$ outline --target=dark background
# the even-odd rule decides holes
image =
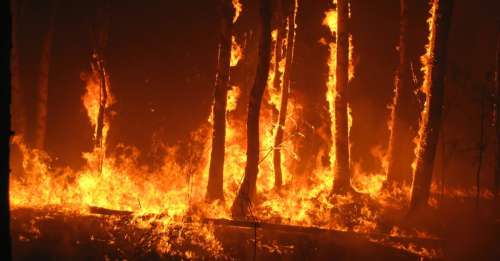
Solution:
[[[153,139],[159,139],[168,145],[189,142],[189,134],[205,123],[210,111],[217,56],[217,21],[215,0],[191,1],[174,1],[148,0],[144,1],[109,1],[105,12],[109,21],[109,39],[106,46],[105,55],[113,93],[117,101],[113,108],[115,112],[109,136],[110,148],[119,143],[136,146],[147,156],[152,150]],[[448,184],[473,186],[478,159],[481,88],[485,88],[487,96],[493,91],[493,82],[487,78],[494,70],[497,24],[499,18],[500,0],[456,0],[449,43],[449,54],[446,87],[444,130],[447,163],[445,171]],[[376,172],[382,167],[370,151],[376,147],[386,148],[388,137],[387,121],[393,92],[394,75],[398,64],[399,0],[352,0],[352,31],[356,66],[355,77],[349,88],[349,97],[354,120],[351,132],[352,162],[359,162],[365,171]],[[88,71],[91,51],[90,26],[95,20],[95,14],[102,1],[88,1],[59,1],[57,13],[49,77],[48,127],[46,145],[47,152],[57,158],[56,163],[77,168],[82,165],[81,152],[90,150],[92,130],[81,102],[85,84],[80,79],[80,73]],[[292,95],[304,108],[303,121],[315,126],[316,130],[304,129],[305,138],[299,153],[301,157],[299,172],[307,172],[319,149],[329,146],[320,133],[328,130],[327,104],[325,99],[328,49],[318,41],[322,38],[330,39],[329,30],[322,25],[324,13],[332,5],[326,0],[299,0],[295,59],[292,76]],[[28,123],[28,141],[32,138],[34,125],[36,90],[42,38],[48,26],[51,1],[24,0],[20,2],[22,12],[18,22],[20,66]],[[237,39],[247,39],[249,52],[240,65],[232,70],[232,82],[241,86],[243,97],[237,112],[244,120],[246,109],[246,96],[255,71],[256,47],[258,32],[258,0],[242,0],[243,12],[235,27]],[[428,2],[423,0],[409,0],[410,20],[410,37],[409,50],[417,80],[421,84],[420,60],[427,38]],[[485,186],[491,187],[494,166],[495,138],[491,114],[492,102],[487,98],[486,139],[487,144],[482,179]],[[420,96],[416,95],[414,100],[407,103],[409,133],[416,133]],[[443,175],[442,144],[439,144],[435,177]],[[412,156],[412,147],[408,145],[408,163]]]

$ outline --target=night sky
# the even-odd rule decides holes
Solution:
[[[147,155],[151,150],[154,136],[169,144],[189,141],[190,134],[205,123],[210,111],[217,59],[217,21],[215,0],[175,1],[146,0],[142,1],[108,1],[109,7],[104,9],[109,21],[109,36],[104,55],[111,82],[111,89],[117,101],[110,131],[110,148],[119,143],[136,146]],[[449,54],[446,86],[444,130],[449,162],[446,174],[450,183],[473,185],[477,163],[479,135],[481,88],[485,87],[487,97],[493,90],[491,76],[495,62],[497,22],[499,18],[500,0],[456,0],[448,49]],[[359,162],[366,171],[376,171],[381,168],[370,152],[376,146],[386,147],[389,133],[387,127],[395,73],[398,64],[399,0],[352,0],[352,30],[356,71],[348,93],[354,119],[351,135],[353,162]],[[76,167],[82,164],[81,153],[91,149],[91,131],[81,100],[85,88],[79,74],[89,70],[91,45],[90,26],[95,20],[96,11],[103,1],[60,1],[57,10],[49,78],[48,128],[46,146],[48,152],[57,158],[56,163]],[[326,146],[317,132],[328,127],[327,103],[325,99],[328,49],[318,40],[331,38],[328,29],[321,25],[325,11],[332,5],[326,0],[299,0],[295,58],[292,76],[292,95],[304,108],[304,121],[316,127],[316,131],[304,129],[305,137],[300,154],[304,162],[302,171],[307,171],[307,166],[321,146]],[[51,1],[21,0],[22,13],[18,23],[22,86],[26,96],[27,118],[32,131],[34,126],[36,91],[42,37],[48,26]],[[259,26],[257,0],[242,0],[243,12],[235,27],[235,33],[239,41],[247,35],[249,54],[240,65],[232,70],[231,80],[242,87],[243,96],[247,93],[255,72],[256,50]],[[427,36],[428,3],[424,0],[409,1],[410,23],[409,28],[411,32],[409,50],[417,78],[421,84],[419,56],[423,54]],[[487,151],[482,174],[485,186],[491,186],[496,142],[490,114],[485,122]],[[415,100],[408,103],[408,133],[416,133],[419,107],[417,99],[423,98],[415,95]],[[247,97],[242,97],[238,111],[241,117],[246,117]],[[438,145],[436,172],[441,174],[442,152]],[[488,97],[484,107],[489,111],[492,105]]]

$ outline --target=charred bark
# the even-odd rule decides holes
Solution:
[[[430,83],[429,90],[427,119],[424,119],[424,123],[422,136],[420,140],[420,149],[418,153],[411,194],[410,213],[411,213],[427,205],[430,192],[435,155],[441,124],[442,109],[444,98],[444,79],[446,67],[448,34],[451,26],[451,19],[453,7],[453,0],[435,0],[436,8],[436,13],[433,20],[434,42],[430,44],[431,48],[431,55],[429,75],[430,77],[429,81]]]
[[[11,41],[12,33],[10,7],[10,1],[2,1],[0,8],[1,16],[1,23],[0,24],[2,33],[0,50],[2,52],[0,65],[2,73],[2,78],[1,99],[0,106],[2,106],[0,111],[2,115],[0,127],[1,135],[0,143],[2,154],[0,158],[1,162],[0,183],[0,240],[0,256],[2,260],[12,260],[11,249],[10,224],[9,179],[10,174],[9,161],[9,150],[10,138],[12,134],[11,129],[11,113],[10,109],[11,99],[11,79],[10,66],[11,59],[10,54],[12,45]]]
[[[275,175],[275,187],[278,191],[282,185],[281,154],[281,148],[283,143],[283,139],[287,113],[288,102],[290,90],[290,77],[293,60],[295,33],[295,12],[296,6],[295,0],[289,0],[290,2],[288,6],[288,32],[286,49],[284,48],[286,55],[286,59],[283,80],[283,84],[281,92],[281,100],[278,121],[275,138],[274,146],[273,163]],[[279,66],[277,63],[277,73]],[[275,75],[279,76],[279,72]]]
[[[256,193],[256,185],[259,161],[259,117],[262,98],[266,85],[269,72],[271,45],[271,23],[272,9],[270,0],[260,0],[261,34],[259,44],[259,56],[256,74],[254,84],[251,90],[249,100],[247,122],[247,161],[245,169],[245,173],[243,182],[240,187],[237,195],[231,209],[233,217],[240,218],[246,217],[249,212]]]
[[[26,115],[24,103],[24,94],[22,90],[21,84],[20,73],[20,66],[18,50],[18,41],[19,23],[19,19],[21,11],[17,1],[11,1],[12,31],[11,63],[10,67],[11,73],[12,95],[12,126],[14,131],[16,135],[26,135]]]
[[[231,55],[232,23],[235,11],[231,1],[227,0],[220,0],[219,5],[219,12],[221,18],[219,28],[219,44],[218,64],[214,92],[213,121],[212,147],[210,160],[209,175],[206,198],[208,201],[219,200],[223,200],[224,196],[223,191],[223,178],[225,150],[226,109],[227,103],[227,95],[229,84],[230,63]]]
[[[408,35],[408,13],[407,0],[400,0],[400,24],[399,47],[399,62],[393,101],[392,116],[391,114],[392,121],[390,137],[388,149],[388,163],[386,187],[397,183],[401,183],[408,179],[402,174],[406,173],[410,173],[410,165],[404,165],[404,156],[407,154],[402,145],[405,141],[407,137],[403,133],[406,126],[402,120],[405,115],[404,100],[412,96],[410,69],[410,61],[407,49]]]
[[[45,144],[46,132],[47,126],[48,94],[49,74],[50,64],[52,49],[52,44],[55,24],[56,8],[57,3],[55,0],[51,2],[52,8],[49,18],[48,30],[46,32],[43,39],[40,63],[40,69],[38,83],[38,90],[37,113],[37,122],[35,136],[35,147],[39,149],[43,149]]]
[[[336,131],[334,139],[336,151],[335,175],[332,193],[336,194],[343,194],[351,190],[350,179],[349,152],[348,114],[346,91],[348,85],[349,45],[349,28],[348,24],[349,16],[349,11],[348,0],[339,0],[337,3],[337,9],[338,13],[337,18],[337,52],[336,81],[336,90],[337,94],[335,98],[335,129]]]

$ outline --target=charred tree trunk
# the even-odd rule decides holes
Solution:
[[[392,123],[388,151],[388,157],[389,163],[387,171],[387,180],[386,185],[392,185],[403,182],[406,178],[402,175],[411,167],[402,165],[405,152],[402,148],[401,144],[403,144],[406,138],[403,133],[405,126],[402,120],[404,117],[404,98],[411,96],[411,91],[410,63],[407,48],[408,30],[407,32],[408,20],[407,0],[400,0],[400,26],[399,49],[399,64],[397,74],[396,84],[394,94],[394,99],[392,111]]]
[[[496,75],[495,79],[496,83],[496,114],[495,112],[496,120],[495,118],[496,126],[497,146],[496,165],[494,181],[494,193],[495,197],[498,197],[500,184],[500,20],[498,20],[497,42],[496,66]]]
[[[287,45],[286,49],[284,48],[286,55],[286,60],[283,81],[283,86],[281,92],[281,100],[278,121],[274,145],[273,163],[275,175],[275,187],[278,191],[282,185],[281,155],[281,147],[283,143],[283,139],[286,119],[290,87],[290,77],[293,60],[295,33],[295,12],[296,6],[295,0],[290,0],[287,10],[288,16],[288,28]],[[278,72],[279,65],[277,64],[276,72]],[[279,77],[279,73],[275,74]],[[275,78],[275,80],[279,78]]]
[[[1,102],[1,122],[0,126],[1,130],[1,143],[2,155],[0,158],[1,162],[0,183],[0,243],[0,256],[2,260],[12,260],[11,249],[10,224],[9,187],[9,178],[10,174],[9,163],[9,150],[10,138],[12,134],[11,129],[10,117],[11,87],[10,59],[12,30],[11,24],[10,1],[2,1],[0,8],[2,14],[0,15],[1,23],[0,23],[2,35],[0,49],[2,53],[0,62],[2,74]]]
[[[430,67],[429,72],[429,95],[427,102],[427,108],[428,112],[424,120],[422,136],[420,139],[420,148],[418,153],[411,194],[410,213],[414,212],[422,207],[426,206],[430,192],[435,155],[441,124],[442,109],[444,98],[444,79],[446,67],[448,34],[450,30],[453,5],[453,0],[435,0],[436,8],[431,33],[435,33],[434,42],[430,42],[431,54]]]
[[[45,144],[47,124],[48,89],[49,77],[50,62],[52,49],[52,44],[55,24],[56,1],[52,1],[52,9],[49,18],[48,30],[44,36],[42,44],[38,85],[37,117],[37,124],[35,132],[35,147],[39,149],[43,149]]]
[[[336,150],[335,174],[333,188],[333,194],[343,194],[351,190],[350,179],[349,152],[348,116],[347,102],[345,93],[348,85],[349,45],[349,28],[348,30],[349,11],[348,0],[337,0],[337,31],[337,55],[336,78],[336,90],[337,94],[335,98],[335,129],[336,131],[334,139]]]
[[[10,69],[11,71],[12,97],[12,107],[11,105],[13,115],[12,120],[13,129],[16,135],[26,135],[26,118],[24,102],[24,95],[21,87],[20,72],[20,65],[18,51],[18,42],[19,20],[20,15],[21,11],[18,5],[17,1],[11,1],[12,27],[12,38],[11,61]]]
[[[99,76],[100,86],[99,108],[98,113],[97,124],[96,128],[95,147],[102,149],[103,147],[103,136],[104,120],[107,101],[108,97],[107,96],[107,78],[103,60],[99,54],[94,53],[93,58],[93,65],[97,68]]]
[[[239,218],[246,217],[250,211],[251,205],[256,193],[256,185],[259,161],[259,117],[262,98],[266,85],[269,72],[271,45],[271,23],[272,9],[270,0],[260,0],[261,32],[259,46],[259,56],[256,74],[254,84],[251,90],[249,99],[247,123],[247,160],[244,178],[234,202],[232,206],[232,216]]]
[[[219,13],[221,18],[219,28],[219,45],[218,64],[214,92],[213,122],[212,148],[211,153],[207,191],[206,198],[208,201],[219,200],[223,200],[224,196],[223,191],[223,179],[225,146],[226,112],[228,86],[230,69],[231,49],[231,43],[233,18],[235,11],[230,0],[220,0],[219,7]]]

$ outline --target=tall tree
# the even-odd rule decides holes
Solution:
[[[386,185],[390,185],[396,183],[400,183],[405,180],[405,176],[402,174],[407,172],[410,168],[409,163],[408,166],[404,165],[404,156],[407,154],[402,145],[405,141],[407,137],[404,134],[405,125],[403,120],[405,113],[405,100],[412,96],[411,84],[409,55],[407,50],[408,36],[408,13],[407,0],[400,0],[400,24],[399,47],[399,62],[396,79],[396,84],[394,92],[393,102],[391,114],[391,130],[388,149],[388,164]]]
[[[332,192],[336,194],[343,194],[351,190],[350,179],[349,152],[348,114],[346,91],[348,83],[349,49],[349,0],[337,0],[337,31],[336,38],[337,50],[336,54],[337,58],[336,71],[336,86],[335,109],[335,135],[334,140],[336,151],[333,191]]]
[[[494,191],[495,197],[498,197],[500,184],[500,18],[497,22],[497,42],[496,65],[496,72],[495,76],[496,90],[496,111],[495,115],[496,117],[495,121],[497,141],[497,146],[496,165],[494,181]]]
[[[12,38],[11,61],[10,70],[11,68],[12,96],[12,111],[13,115],[12,120],[13,129],[16,135],[20,134],[22,135],[26,135],[26,118],[24,102],[24,94],[21,87],[20,68],[19,56],[18,51],[18,41],[19,23],[21,12],[21,8],[17,0],[13,0],[15,1],[11,1],[12,29]]]
[[[0,24],[2,35],[0,45],[1,54],[0,69],[2,73],[2,84],[0,96],[1,98],[0,107],[1,118],[0,129],[0,146],[3,153],[0,157],[0,164],[1,168],[0,173],[0,243],[0,259],[5,260],[12,260],[11,251],[10,222],[9,189],[9,178],[10,174],[9,163],[9,150],[11,131],[10,115],[11,89],[10,57],[11,47],[11,26],[10,1],[2,1],[0,5]]]
[[[95,22],[92,26],[91,31],[92,45],[93,51],[92,49],[91,65],[98,75],[100,91],[99,100],[99,107],[96,122],[95,145],[96,148],[100,148],[102,153],[103,146],[106,144],[103,144],[103,134],[105,122],[105,116],[107,115],[109,79],[105,68],[104,55],[108,37],[108,17],[106,13],[107,8],[106,3],[108,2],[104,2],[105,6],[97,9]]]
[[[273,163],[275,175],[275,188],[280,190],[282,183],[281,156],[281,149],[283,142],[284,132],[287,114],[288,101],[290,90],[290,77],[294,51],[295,31],[295,22],[296,0],[287,0],[290,2],[286,5],[286,9],[288,18],[288,27],[287,44],[286,48],[283,48],[286,54],[286,59],[283,80],[283,85],[281,91],[281,100],[278,121],[274,145]],[[279,61],[276,60],[276,73],[275,82],[279,77]],[[278,47],[275,55],[278,57]],[[281,20],[286,21],[286,16]]]
[[[421,126],[419,146],[417,153],[416,163],[411,194],[410,209],[411,213],[427,205],[432,177],[435,155],[441,123],[442,109],[444,98],[444,79],[446,67],[448,34],[450,30],[453,6],[453,0],[434,0],[432,10],[432,20],[430,28],[430,41],[428,47],[427,68],[423,87],[427,89],[425,106],[421,121]]]
[[[43,38],[42,44],[38,84],[37,118],[37,123],[35,133],[35,147],[43,150],[45,143],[47,125],[48,95],[49,73],[53,38],[55,23],[57,0],[53,0],[51,3],[51,11],[49,18],[48,28]]]
[[[210,201],[215,200],[223,200],[224,196],[223,191],[223,180],[225,145],[226,117],[227,95],[229,84],[229,80],[231,53],[233,18],[235,14],[235,10],[232,4],[231,0],[219,0],[218,5],[218,11],[220,19],[219,24],[219,47],[217,73],[215,83],[214,93],[213,118],[213,125],[212,146],[209,170],[209,174],[206,199]]]
[[[246,217],[249,212],[256,193],[256,185],[259,161],[259,119],[261,103],[267,80],[269,73],[270,62],[271,44],[272,40],[271,35],[271,17],[272,15],[271,0],[260,0],[261,32],[259,43],[259,54],[256,74],[254,83],[250,93],[247,121],[247,159],[244,178],[232,206],[232,217]]]

